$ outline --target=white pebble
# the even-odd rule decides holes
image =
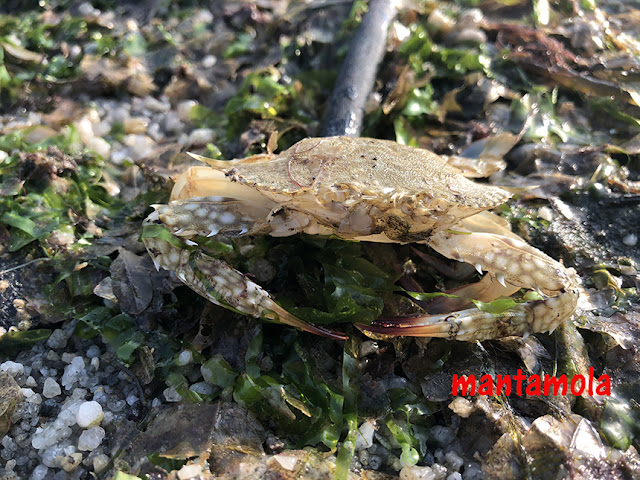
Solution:
[[[459,455],[453,451],[448,451],[445,455],[445,460],[452,470],[459,471],[464,463],[463,459]]]
[[[454,472],[447,476],[446,480],[462,480],[462,475],[458,472]]]
[[[152,152],[152,150],[156,147],[156,143],[148,136],[140,134],[131,134],[125,136],[124,142],[129,148],[132,160],[138,160],[143,158]]]
[[[193,384],[189,387],[189,391],[190,390],[201,395],[212,395],[214,392],[213,386],[210,384],[206,382],[198,382]]]
[[[180,120],[186,123],[190,123],[190,113],[193,107],[199,103],[194,100],[185,100],[178,104],[176,109]]]
[[[180,119],[177,113],[173,111],[169,111],[166,115],[163,120],[164,128],[167,132],[176,134],[177,133],[181,133],[184,129],[184,123]]]
[[[92,123],[88,117],[85,116],[75,122],[74,123],[76,130],[81,142],[86,146],[95,136]]]
[[[636,245],[638,241],[638,237],[637,235],[632,233],[627,235],[623,238],[623,243],[628,246],[634,246]]]
[[[163,395],[166,401],[171,402],[178,402],[182,400],[182,398],[180,394],[172,387],[169,387],[163,391]]]
[[[538,211],[538,217],[549,222],[553,220],[553,212],[550,207],[545,206],[541,207]]]
[[[108,159],[110,155],[111,151],[111,145],[107,141],[102,138],[94,137],[87,143],[87,147],[98,154],[104,159]]]
[[[37,383],[35,379],[31,376],[29,376],[25,381],[25,386],[30,387],[36,387],[37,385]]]
[[[82,432],[79,438],[78,443],[78,450],[83,451],[92,451],[96,449],[101,443],[105,436],[105,432],[104,429],[98,426],[94,426]]]
[[[193,355],[191,351],[189,350],[185,350],[180,353],[176,362],[178,366],[182,366],[187,365],[191,363],[193,359]]]
[[[36,466],[32,472],[29,478],[29,480],[43,480],[47,477],[49,468],[45,465],[41,464],[37,466]]]
[[[413,466],[404,466],[398,475],[401,480],[435,480],[436,478],[435,472],[429,467]]]
[[[210,68],[216,65],[217,61],[217,57],[213,55],[206,55],[202,60],[202,66],[205,68]]]
[[[67,390],[71,390],[71,389],[79,379],[81,373],[85,367],[84,359],[79,356],[75,356],[72,360],[70,364],[66,367],[63,375],[61,381],[62,386]]]
[[[177,473],[178,478],[181,480],[190,480],[194,478],[200,478],[200,475],[203,473],[202,466],[197,464],[193,464],[189,465],[184,465]]]
[[[72,432],[70,428],[60,422],[55,421],[47,423],[44,427],[37,428],[31,439],[32,447],[38,450],[43,449],[56,444],[61,440],[70,436]]]
[[[9,156],[9,155],[6,151],[2,150],[0,150],[0,163],[7,159]]]
[[[4,361],[0,366],[0,372],[5,372],[15,377],[24,373],[24,366],[23,364],[11,361]]]
[[[212,129],[206,128],[199,128],[192,131],[189,135],[187,143],[191,145],[202,145],[213,142],[215,138],[215,133]]]
[[[205,9],[202,9],[195,12],[192,20],[194,24],[200,23],[211,24],[214,18],[213,15],[209,10]]]
[[[367,420],[368,421],[363,422],[358,429],[355,450],[357,451],[370,448],[373,444],[373,437],[376,429],[374,424]]]
[[[88,2],[83,2],[78,8],[78,13],[82,16],[89,16],[94,14],[94,7]]]
[[[60,386],[54,378],[49,377],[45,379],[43,388],[42,393],[44,397],[49,399],[53,398],[62,393]]]
[[[97,401],[88,401],[81,404],[78,409],[76,416],[76,421],[79,426],[83,428],[92,427],[100,424],[100,423],[104,417],[102,407]]]
[[[107,466],[109,462],[109,458],[107,455],[103,454],[97,454],[93,459],[93,469],[95,473],[98,473],[102,471]]]

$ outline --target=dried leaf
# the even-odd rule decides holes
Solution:
[[[143,263],[144,258],[121,248],[118,258],[111,265],[110,271],[111,275],[113,292],[119,302],[121,309],[125,312],[133,315],[142,313],[150,304],[153,297],[152,283],[149,273]]]

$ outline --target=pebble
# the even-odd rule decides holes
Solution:
[[[49,377],[45,379],[43,388],[42,393],[45,398],[50,399],[55,397],[61,394],[62,392],[61,388],[57,381],[53,377]]]
[[[87,148],[93,151],[99,155],[104,159],[109,158],[111,153],[111,145],[107,141],[102,138],[94,137],[87,144]]]
[[[623,243],[628,246],[635,246],[638,242],[638,237],[637,235],[632,233],[627,235],[623,238]]]
[[[105,436],[105,430],[98,426],[94,426],[82,432],[78,441],[78,450],[83,451],[92,451],[96,449],[101,443]]]
[[[202,145],[213,142],[215,138],[215,133],[212,129],[206,128],[197,128],[199,129],[194,129],[188,137],[187,142],[188,145]]]
[[[169,402],[178,402],[182,400],[182,396],[172,387],[169,387],[163,391],[163,395],[166,401]]]
[[[202,66],[205,68],[211,68],[216,65],[217,61],[218,60],[216,56],[212,55],[206,55],[202,60]]]
[[[110,460],[108,456],[104,454],[99,454],[94,457],[93,458],[93,468],[94,472],[98,473],[102,471],[108,464]]]
[[[79,426],[83,428],[92,427],[100,424],[100,423],[104,417],[102,406],[96,401],[88,401],[81,404],[78,409],[76,416],[76,421]]]
[[[96,345],[92,345],[87,349],[86,353],[86,357],[92,359],[100,356],[101,352],[100,347]]]
[[[370,448],[373,444],[373,437],[376,429],[374,424],[367,420],[361,424],[358,430],[355,449],[357,451]]]
[[[179,366],[183,366],[187,365],[191,363],[193,359],[193,355],[191,351],[189,350],[183,350],[179,355],[177,361],[177,365]]]
[[[70,390],[78,381],[80,377],[80,373],[84,370],[85,366],[84,359],[79,356],[75,356],[72,360],[70,364],[66,367],[63,375],[61,381],[62,386],[67,390]],[[64,354],[63,359],[64,361]]]
[[[191,123],[190,117],[190,113],[193,107],[199,103],[194,100],[186,100],[179,102],[176,109],[179,118],[182,122],[187,123]]]
[[[4,361],[0,366],[0,372],[5,372],[15,377],[24,374],[24,365],[13,361]]]
[[[203,473],[201,465],[195,464],[185,465],[177,472],[178,479],[182,480],[190,480],[194,478],[198,478]]]
[[[46,465],[41,464],[37,466],[36,466],[33,471],[30,477],[29,476],[29,480],[43,480],[47,477],[49,469]]]

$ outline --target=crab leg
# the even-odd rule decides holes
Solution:
[[[346,340],[344,334],[304,322],[288,312],[271,299],[267,292],[247,277],[224,262],[199,252],[194,252],[185,247],[178,247],[160,238],[144,238],[145,245],[157,268],[161,267],[174,272],[179,279],[199,294],[216,304],[244,314],[267,320],[281,322],[311,333],[334,339]],[[155,213],[146,220],[147,224],[154,222]]]
[[[513,236],[464,231],[462,224],[460,231],[439,231],[428,240],[429,245],[444,256],[469,263],[487,271],[508,291],[513,287],[530,288],[551,296],[545,299],[522,303],[502,313],[488,313],[475,307],[448,314],[419,316],[404,318],[387,318],[378,320],[369,326],[358,325],[365,332],[410,336],[428,336],[470,341],[492,339],[512,335],[525,336],[531,333],[552,331],[572,315],[576,308],[578,294],[574,269],[567,269],[558,262]]]

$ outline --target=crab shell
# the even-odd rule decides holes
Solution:
[[[192,167],[177,179],[169,205],[159,205],[145,223],[162,223],[176,236],[188,240],[197,236],[222,236],[258,235],[287,236],[299,233],[330,235],[361,241],[408,243],[413,242],[425,243],[447,257],[473,264],[480,271],[489,271],[484,280],[464,290],[464,294],[488,301],[503,295],[510,295],[522,287],[534,289],[552,297],[519,305],[507,314],[488,314],[472,308],[446,315],[422,315],[408,319],[385,319],[361,329],[375,333],[438,336],[471,340],[552,330],[572,315],[577,301],[575,273],[529,245],[508,230],[500,219],[485,212],[511,198],[511,193],[502,188],[474,183],[434,153],[389,141],[366,138],[329,137],[304,139],[279,155],[261,155],[233,161],[219,161],[196,157],[211,166]],[[157,239],[145,239],[146,244],[156,264],[173,271],[186,283],[212,301],[258,317],[272,311],[279,320],[306,330],[315,329],[278,307],[265,291],[237,271],[215,259],[200,257],[201,265],[188,260],[183,251]],[[203,272],[209,282],[202,286]]]

